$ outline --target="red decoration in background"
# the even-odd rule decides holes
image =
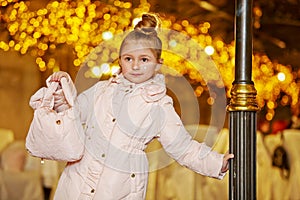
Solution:
[[[277,133],[282,131],[288,128],[289,128],[289,122],[285,120],[277,120],[273,122],[271,126],[271,134],[277,134]]]

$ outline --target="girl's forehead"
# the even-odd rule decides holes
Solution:
[[[129,53],[137,53],[141,52],[148,53],[153,53],[153,50],[157,48],[150,42],[144,41],[127,41],[123,46],[121,50],[121,55]]]
[[[156,49],[158,48],[153,42],[145,40],[129,40],[125,42],[122,47],[121,51],[131,51],[145,49]]]

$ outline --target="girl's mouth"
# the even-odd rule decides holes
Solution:
[[[133,73],[130,75],[135,76],[141,76],[143,74],[139,73]]]

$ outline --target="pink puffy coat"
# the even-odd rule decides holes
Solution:
[[[156,137],[160,141],[165,151],[174,159],[181,164],[200,174],[221,179],[225,175],[220,172],[222,166],[223,154],[216,153],[204,144],[196,142],[185,129],[179,117],[174,110],[172,100],[167,94],[163,75],[157,75],[152,79],[144,83],[136,84],[129,82],[121,75],[106,81],[101,81],[82,93],[74,99],[75,103],[74,107],[79,113],[80,119],[84,128],[84,139],[85,149],[81,159],[77,161],[68,163],[61,176],[55,195],[56,200],[86,200],[90,199],[103,200],[115,200],[124,199],[141,200],[145,198],[148,176],[148,160],[144,151],[148,143]],[[61,113],[62,126],[64,125],[63,120],[69,116]],[[70,81],[70,89],[74,86]]]

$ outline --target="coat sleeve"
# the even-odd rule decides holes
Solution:
[[[108,83],[107,81],[100,81],[88,89],[84,91],[78,95],[74,102],[75,105],[74,105],[76,109],[80,115],[80,119],[82,124],[86,124],[90,116],[94,111],[94,106],[95,102],[98,97],[98,95],[102,93]]]
[[[170,156],[174,159],[180,164],[200,174],[211,177],[222,179],[225,174],[221,173],[221,169],[223,161],[223,154],[220,154],[213,150],[204,143],[200,143],[192,138],[190,134],[185,129],[180,118],[177,114],[173,106],[172,99],[167,96],[161,100],[161,105],[162,113],[164,124],[158,139],[169,156]]]

